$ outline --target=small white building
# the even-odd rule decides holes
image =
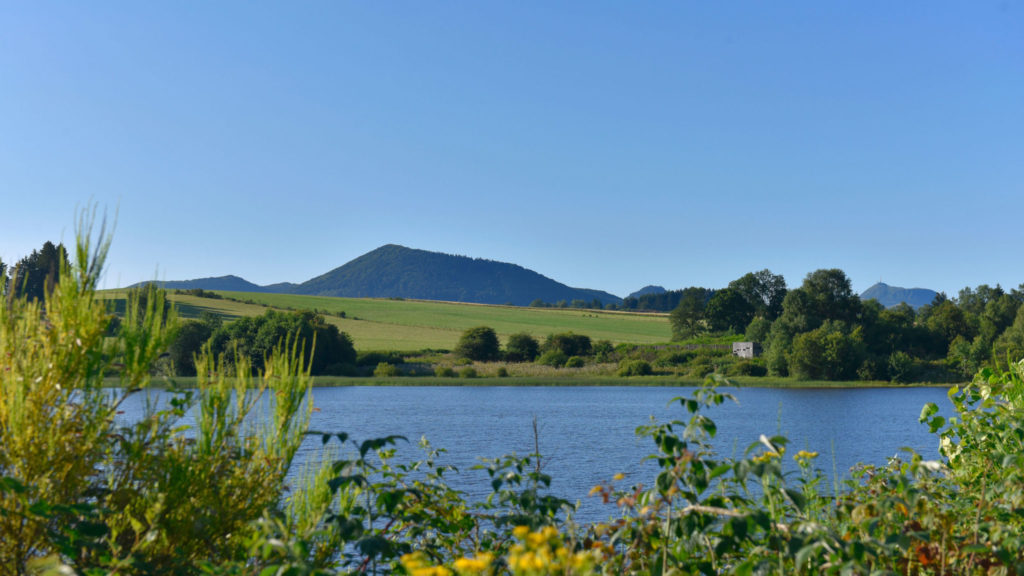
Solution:
[[[762,348],[760,344],[755,342],[734,342],[732,345],[732,355],[741,358],[752,358],[759,357],[762,353]]]

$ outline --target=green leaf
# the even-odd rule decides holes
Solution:
[[[931,402],[927,402],[923,407],[919,417],[919,422],[924,423],[929,417],[938,412],[938,408],[936,404]]]

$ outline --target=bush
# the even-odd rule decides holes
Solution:
[[[900,351],[896,351],[890,355],[888,364],[890,377],[893,382],[901,383],[905,383],[910,381],[913,374],[914,366],[914,360],[907,353]]]
[[[443,377],[448,378],[457,376],[453,368],[448,366],[437,366],[434,371],[437,377]]]
[[[505,357],[508,362],[531,362],[535,360],[539,353],[539,343],[534,337],[527,333],[517,333],[509,336],[506,346]]]
[[[570,368],[581,368],[586,364],[583,358],[579,356],[572,356],[567,359],[563,367]]]
[[[597,362],[601,363],[614,361],[615,353],[615,348],[611,341],[607,340],[600,340],[593,343],[592,352]]]
[[[467,366],[462,368],[459,372],[459,378],[477,378],[478,376],[476,369],[470,366]]]
[[[496,376],[500,378],[508,377],[509,373],[506,367],[502,366],[503,367],[499,367],[496,373]]]
[[[500,349],[498,337],[491,327],[483,326],[467,329],[462,335],[454,351],[456,355],[462,358],[474,361],[494,361],[500,358]]]
[[[373,375],[376,377],[394,377],[399,375],[399,370],[395,365],[384,362],[380,362],[373,371]]]
[[[726,370],[726,376],[742,376],[763,377],[767,375],[768,371],[763,362],[755,359],[742,359],[730,365]]]
[[[358,353],[356,361],[356,366],[376,366],[382,363],[394,364],[396,365],[404,363],[405,359],[401,353],[394,351],[366,351]]]
[[[645,376],[653,374],[653,370],[650,364],[643,360],[623,360],[620,364],[617,373],[618,376],[626,377],[633,376]]]
[[[659,366],[678,366],[686,364],[695,358],[698,354],[694,351],[667,350],[659,354],[654,363]]]
[[[548,350],[541,355],[536,361],[538,364],[550,366],[557,368],[564,366],[569,357],[563,352],[559,350]]]
[[[592,352],[592,346],[590,338],[587,336],[569,332],[549,335],[546,340],[543,347],[545,351],[559,350],[567,357],[574,356],[589,356]]]
[[[164,388],[147,413],[146,418],[126,423],[115,417],[122,402],[132,395],[148,395],[154,365],[174,340],[177,319],[162,290],[150,290],[144,307],[137,296],[130,297],[124,323],[112,338],[106,335],[110,314],[95,290],[108,245],[105,239],[93,245],[87,221],[78,238],[75,267],[65,269],[46,301],[45,315],[39,302],[13,297],[0,307],[0,495],[0,573],[121,574],[193,574],[240,559],[247,564],[251,541],[259,536],[258,520],[281,508],[289,466],[305,435],[311,410],[311,381],[304,371],[303,350],[291,335],[270,349],[261,363],[267,370],[256,377],[245,355],[237,358],[234,374],[208,353],[198,358],[195,389]],[[107,389],[104,375],[115,373],[119,386]]]
[[[689,370],[688,375],[695,378],[703,378],[717,371],[717,365],[711,357],[702,355],[694,359],[688,366]]]

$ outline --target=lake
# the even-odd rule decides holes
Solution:
[[[517,386],[389,387],[358,386],[313,388],[314,408],[310,429],[332,433],[345,432],[355,441],[400,434],[410,440],[398,444],[398,459],[406,461],[422,457],[417,441],[425,436],[434,447],[448,450],[437,463],[455,465],[461,472],[447,477],[452,486],[464,491],[471,500],[483,500],[491,491],[486,471],[470,469],[484,457],[493,458],[512,453],[527,455],[534,451],[533,420],[537,421],[544,471],[553,477],[551,493],[581,504],[578,518],[582,521],[604,520],[615,514],[615,508],[587,495],[591,488],[618,473],[626,474],[621,487],[642,483],[649,486],[656,472],[654,464],[643,459],[654,450],[653,440],[635,435],[637,426],[690,417],[678,403],[668,404],[673,397],[693,395],[694,387],[521,387]],[[938,438],[917,421],[923,404],[934,401],[946,417],[953,411],[943,388],[774,389],[768,388],[721,388],[738,398],[704,412],[718,425],[718,433],[712,444],[718,456],[739,457],[761,436],[786,435],[790,440],[789,455],[801,450],[820,452],[816,463],[828,477],[850,478],[849,468],[858,463],[882,464],[908,446],[928,459],[938,458]],[[297,463],[320,460],[323,448],[320,436],[309,436],[299,451]],[[122,405],[125,420],[140,418],[145,395],[135,394]],[[792,459],[787,456],[785,465],[795,469]]]
[[[649,486],[655,469],[643,458],[654,450],[652,440],[635,436],[635,429],[654,420],[661,422],[690,417],[678,403],[667,405],[673,397],[692,394],[693,388],[648,387],[459,387],[346,387],[313,389],[315,411],[310,428],[328,432],[347,432],[355,441],[395,434],[406,436],[411,442],[399,444],[399,455],[405,458],[419,457],[418,440],[424,436],[435,446],[449,451],[439,462],[457,466],[462,471],[449,481],[474,499],[486,497],[490,490],[486,471],[469,469],[483,457],[496,457],[513,452],[524,455],[534,451],[533,421],[536,417],[545,471],[553,476],[552,494],[581,503],[580,520],[605,520],[615,509],[586,496],[592,486],[609,480],[616,472],[627,475],[622,485],[641,482]],[[777,389],[757,388],[723,388],[737,397],[738,403],[727,402],[706,412],[719,426],[713,445],[720,456],[740,456],[761,434],[789,436],[789,455],[803,449],[821,453],[816,463],[828,475],[849,478],[849,468],[858,463],[883,464],[903,447],[914,448],[927,459],[937,458],[938,438],[916,421],[924,403],[935,402],[946,416],[952,411],[945,388]],[[321,438],[310,438],[302,447],[300,459],[319,458]]]

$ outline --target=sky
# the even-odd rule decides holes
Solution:
[[[858,293],[876,282],[948,292],[982,284],[1016,287],[1024,281],[1018,250],[1024,203],[1024,2],[533,2],[9,2],[0,0],[0,258],[11,264],[48,240],[72,243],[80,211],[95,207],[115,226],[103,287],[234,274],[258,284],[306,281],[386,243],[515,263],[569,285],[626,295],[646,285],[721,287],[748,272],[769,268],[794,288],[816,268],[842,268]]]

